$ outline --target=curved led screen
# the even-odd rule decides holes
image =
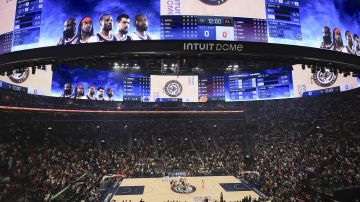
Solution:
[[[130,69],[116,69],[109,71],[94,69],[72,68],[65,65],[55,68],[52,78],[51,92],[50,96],[78,99],[128,101],[151,102],[200,102],[223,101],[229,102],[236,101],[245,101],[271,99],[278,99],[310,96],[324,93],[345,91],[358,87],[358,82],[356,77],[345,77],[330,71],[330,69],[318,70],[312,73],[310,69],[302,70],[301,66],[295,66],[295,68],[283,67],[253,71],[243,71],[228,73],[214,74],[173,75],[132,73],[126,72]]]
[[[52,82],[52,90],[51,95],[57,97],[64,97],[78,99],[109,100],[126,101],[159,102],[171,102],[175,101],[182,102],[232,101],[285,98],[293,97],[293,86],[291,68],[280,68],[269,70],[265,70],[254,72],[244,72],[236,74],[222,74],[212,75],[208,74],[194,75],[163,75],[141,74],[131,74],[116,70],[114,71],[107,71],[92,69],[85,70],[82,68],[68,68],[66,65],[55,69]]]
[[[290,98],[310,96],[327,93],[351,90],[360,86],[359,78],[336,73],[327,68],[313,70],[308,68],[303,70],[301,65],[294,65],[293,67],[263,68],[263,70],[245,71],[236,70],[225,73],[211,73],[206,71],[185,75],[145,73],[141,71],[141,66],[120,66],[105,70],[80,66],[59,65],[54,68],[49,65],[39,69],[27,68],[23,71],[14,70],[11,75],[0,76],[0,89],[4,89],[38,95],[61,97],[69,99],[78,99],[126,101],[149,102],[204,102],[219,101],[224,102]]]
[[[351,0],[155,0],[151,1],[143,0],[119,0],[115,1],[107,0],[98,1],[92,0],[60,0],[56,1],[44,0],[2,0],[0,4],[0,53],[15,51],[39,47],[97,42],[137,40],[216,40],[245,41],[297,45],[327,49],[347,53],[360,55],[359,37],[360,29],[360,2]]]

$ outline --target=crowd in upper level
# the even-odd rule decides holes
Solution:
[[[230,113],[226,119],[210,118],[206,115],[194,118],[163,118],[159,115],[150,119],[139,116],[135,119],[127,119],[126,116],[116,120],[102,120],[102,115],[98,115],[99,120],[88,120],[87,114],[60,120],[44,121],[35,119],[42,114],[34,111],[30,116],[23,111],[11,112],[2,111],[0,138],[0,201],[49,201],[53,199],[63,201],[100,201],[102,195],[100,190],[101,180],[106,174],[121,174],[128,177],[162,177],[177,172],[185,172],[188,176],[211,175],[233,175],[254,185],[266,196],[264,200],[283,201],[310,201],[316,199],[323,200],[324,194],[335,190],[360,186],[360,123],[360,92],[356,90],[340,94],[334,94],[301,99],[278,100],[241,103],[218,103],[212,105],[227,109],[241,106],[245,109],[244,116],[235,118]],[[178,103],[180,109],[188,106]],[[191,108],[200,106],[190,103]],[[63,194],[57,195],[62,190],[66,190]]]

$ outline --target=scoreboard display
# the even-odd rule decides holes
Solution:
[[[72,68],[66,66],[56,67],[53,73],[51,96],[59,97],[64,94],[64,86],[69,84],[73,87],[72,92],[77,92],[75,87],[80,86],[87,90],[92,87],[98,90],[103,88],[105,94],[111,88],[114,100],[119,101],[150,102],[197,102],[230,101],[239,101],[269,99],[286,98],[294,97],[293,87],[292,72],[291,68],[280,68],[255,72],[246,72],[227,74],[174,75],[129,74],[118,70],[108,71],[94,69]],[[90,92],[86,90],[85,94]]]
[[[181,39],[198,39],[198,29],[197,22],[198,24],[196,17],[192,16],[162,16],[161,19],[161,30],[160,34],[161,38],[166,40]]]
[[[204,75],[199,77],[199,102],[216,101],[225,101],[225,88],[224,84],[225,80],[225,76],[223,75],[210,75],[204,76]]]
[[[41,15],[42,17],[43,0],[18,0],[17,5],[15,19],[15,23],[13,35],[13,40],[12,46],[13,50],[18,50],[25,46],[29,44],[35,44],[39,42],[40,37]]]
[[[13,34],[14,33],[10,32],[8,33],[7,33],[0,35],[0,54],[2,53],[6,53],[11,51],[12,44],[12,40]]]
[[[302,40],[302,36],[300,20],[300,5],[299,0],[267,0],[267,17],[269,33],[269,37],[276,38],[295,40]]]
[[[268,70],[257,72],[246,72],[238,74],[231,75],[227,75],[225,80],[226,92],[226,101],[237,101],[267,99],[285,98],[289,98],[293,96],[292,75],[290,69],[282,68],[272,70]]]
[[[0,88],[12,91],[17,91],[22,93],[26,93],[28,92],[28,88],[12,84],[2,81],[0,81]]]
[[[360,8],[358,1],[320,0],[151,0],[124,0],[118,1],[104,0],[100,1],[78,0],[2,0],[0,4],[0,54],[15,51],[34,48],[62,45],[72,45],[82,43],[92,43],[100,40],[93,40],[96,34],[105,32],[112,36],[118,36],[117,40],[121,43],[121,39],[128,35],[125,39],[142,40],[212,40],[257,42],[296,45],[334,50],[342,50],[348,54],[360,55],[360,45],[357,39],[360,34],[360,28],[359,24]],[[112,25],[104,29],[100,22],[105,14],[110,16],[112,20]],[[129,15],[127,28],[119,26],[118,18],[122,14]],[[88,30],[83,28],[83,23],[90,23],[92,27]],[[352,41],[345,37],[345,33],[351,33]],[[334,38],[334,31],[341,34],[340,38]],[[145,19],[145,24],[140,23],[139,16]],[[328,29],[326,39],[323,33],[324,28]],[[81,37],[89,35],[90,40]],[[325,46],[321,45],[325,41]],[[334,47],[339,45],[344,47]]]
[[[236,41],[240,41],[261,42],[268,42],[267,28],[266,21],[267,20],[261,19],[240,18],[234,18],[234,40]]]
[[[266,20],[261,19],[243,18],[205,16],[161,16],[161,31],[160,33],[161,39],[168,40],[218,40],[241,41],[263,42],[267,42],[267,31]]]
[[[128,75],[124,75],[123,78],[124,82],[123,83],[124,94],[123,97],[123,101],[139,101],[148,102],[150,97],[150,76],[148,75],[142,75],[130,74]]]

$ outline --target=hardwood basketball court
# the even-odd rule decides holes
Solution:
[[[138,202],[142,199],[146,202],[165,202],[169,201],[194,202],[202,202],[207,198],[212,202],[220,200],[220,193],[223,192],[223,199],[228,202],[233,201],[241,201],[246,196],[251,196],[252,199],[256,199],[260,196],[248,187],[249,186],[233,176],[202,176],[200,177],[186,177],[186,183],[188,183],[193,190],[190,189],[189,193],[177,193],[171,189],[171,180],[180,180],[180,177],[144,178],[132,178],[124,179],[113,197],[111,201],[116,202],[122,202],[127,200],[127,202]]]

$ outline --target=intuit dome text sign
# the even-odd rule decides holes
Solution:
[[[204,43],[190,42],[188,43],[184,43],[184,50],[187,51],[211,51],[230,52],[243,52],[244,47],[242,44],[224,43]]]

